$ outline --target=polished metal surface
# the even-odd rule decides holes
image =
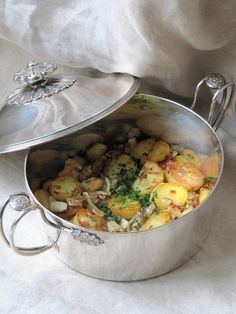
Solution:
[[[6,104],[9,107],[13,110],[19,110],[23,105],[27,105],[31,102],[51,96],[60,92],[72,86],[76,82],[76,78],[73,76],[54,75],[54,76],[42,82],[42,81],[37,85],[29,85],[22,87],[24,88],[19,88],[13,91],[12,94],[7,97]]]
[[[67,228],[66,227],[62,228],[63,231],[71,235],[74,239],[78,240],[82,243],[85,243],[89,245],[96,246],[97,246],[104,243],[104,241],[95,233],[84,231],[78,229],[72,228]]]
[[[0,113],[0,153],[3,153],[20,150],[53,140],[72,133],[102,118],[121,106],[137,91],[140,83],[139,79],[127,74],[100,74],[92,78],[76,76],[76,81],[73,85],[57,94],[44,98],[39,98],[24,105],[13,109],[11,106],[4,106]],[[42,87],[37,80],[43,75],[40,71],[36,78],[32,75],[30,82],[36,81],[33,85],[26,86],[24,90],[29,90],[38,97],[43,90],[49,93],[60,85],[58,82],[68,84],[68,76],[59,78],[59,76],[52,77],[47,79]],[[18,75],[17,81],[30,81],[28,76],[23,73]],[[72,84],[74,79],[72,76],[71,82]]]
[[[8,246],[16,253],[20,255],[27,256],[31,256],[40,254],[52,248],[57,248],[57,241],[61,232],[57,229],[57,236],[56,240],[48,236],[49,243],[45,245],[41,246],[37,246],[29,248],[24,247],[20,247],[15,244],[15,232],[18,224],[24,217],[26,215],[33,210],[35,210],[35,206],[30,203],[29,196],[23,192],[19,192],[21,193],[14,194],[8,197],[6,201],[2,205],[0,209],[0,233],[7,246]],[[9,233],[9,240],[5,233],[4,226],[4,214],[9,204],[12,209],[19,211],[23,211],[20,216],[15,219],[11,226]]]
[[[11,196],[9,200],[9,204],[11,208],[17,211],[22,211],[29,207],[30,205],[30,201],[28,195],[25,194],[25,193],[22,193],[18,194]]]
[[[20,84],[25,83],[28,85],[33,85],[36,83],[46,80],[47,76],[52,73],[57,69],[57,65],[55,63],[49,64],[51,63],[43,62],[39,63],[39,62],[32,61],[22,70],[18,71],[14,77],[15,82]]]
[[[138,280],[153,277],[168,272],[181,265],[194,255],[201,246],[208,233],[217,193],[216,189],[222,173],[223,165],[223,151],[219,139],[211,127],[200,117],[188,109],[172,101],[154,96],[138,94],[124,106],[107,117],[75,134],[75,138],[97,131],[103,132],[110,125],[118,125],[128,121],[147,126],[147,133],[152,136],[161,137],[168,142],[187,146],[194,149],[200,153],[210,153],[217,150],[221,158],[221,171],[214,190],[208,199],[197,208],[183,217],[166,225],[147,231],[131,233],[113,233],[96,231],[96,235],[103,241],[102,245],[92,246],[82,242],[69,233],[67,229],[91,232],[87,229],[76,226],[58,217],[44,208],[43,211],[49,222],[39,221],[40,228],[46,237],[53,236],[53,229],[48,227],[50,223],[56,224],[62,230],[57,242],[59,251],[52,250],[62,262],[80,272],[93,277],[109,280],[123,281]],[[34,198],[33,194],[28,185],[29,167],[27,167],[28,156],[25,162],[26,183],[30,196]],[[73,137],[66,139],[60,139],[55,141],[59,148],[61,143],[73,141]],[[55,143],[45,145],[50,149]]]
[[[194,110],[197,105],[197,101],[199,93],[201,86],[205,83],[207,87],[211,89],[213,92],[212,100],[209,109],[208,115],[206,119],[208,123],[212,126],[214,130],[217,130],[234,98],[235,90],[235,84],[231,81],[227,83],[225,79],[221,74],[212,73],[201,80],[198,84],[196,88],[193,102],[190,108]],[[221,96],[221,98],[218,97]]]
[[[74,239],[67,233],[63,231],[57,242],[60,251],[52,251],[58,259],[68,266],[80,272],[89,276],[101,279],[119,281],[127,281],[140,280],[154,277],[168,272],[180,266],[191,258],[199,249],[208,235],[214,204],[211,198],[207,204],[198,210],[192,215],[158,228],[143,232],[123,234],[112,233],[103,235],[104,245],[98,246],[89,246]],[[52,234],[52,230],[49,230],[46,225],[39,221],[39,226],[41,233],[47,236]]]
[[[107,280],[124,281],[129,281],[149,278],[166,273],[181,265],[194,255],[201,246],[208,233],[213,211],[217,198],[217,187],[222,174],[224,158],[222,146],[214,130],[198,115],[178,103],[162,98],[149,95],[138,94],[121,108],[94,124],[89,126],[68,138],[61,139],[43,146],[43,148],[62,147],[65,142],[69,143],[78,138],[96,131],[103,133],[109,125],[119,125],[127,122],[136,124],[141,127],[146,127],[145,131],[149,136],[160,137],[168,142],[186,146],[194,149],[199,153],[207,154],[217,151],[221,159],[221,167],[219,177],[212,193],[201,205],[182,217],[170,223],[148,231],[134,232],[113,233],[98,231],[93,231],[102,242],[102,245],[89,245],[73,235],[82,232],[91,232],[91,230],[74,225],[60,218],[41,206],[41,211],[44,217],[39,223],[40,227],[46,239],[55,237],[55,231],[59,230],[60,234],[57,240],[58,250],[52,250],[62,262],[80,272],[90,276]],[[29,152],[25,161],[25,174],[26,186],[29,191],[29,195],[34,201],[36,206],[40,206],[29,187],[29,178],[32,174],[28,165]]]
[[[22,70],[18,71],[14,77],[14,81],[20,84],[25,83],[28,85],[34,85],[43,81],[45,82],[47,79],[48,75],[53,73],[57,68],[57,66],[55,63],[51,64],[44,62],[40,63],[33,61],[32,61]]]
[[[218,89],[223,87],[226,83],[226,81],[224,77],[220,74],[217,74],[213,73],[209,75],[208,75],[206,79],[206,83],[208,87],[215,89]]]
[[[72,76],[65,75],[47,76],[54,72],[57,67],[55,63],[51,64],[44,62],[42,63],[32,62],[27,65],[25,69],[17,72],[13,80],[19,84],[24,84],[22,87],[15,90],[7,97],[6,101],[6,105],[18,109],[24,105],[28,104],[33,101],[47,97],[58,93],[71,86],[76,82],[76,78]]]
[[[14,194],[8,197],[6,201],[2,205],[0,209],[0,233],[6,244],[16,253],[20,255],[29,256],[37,255],[42,253],[52,248],[58,249],[57,242],[60,235],[62,231],[68,234],[77,240],[88,245],[97,246],[104,243],[96,234],[92,232],[84,231],[72,228],[64,227],[59,226],[54,223],[50,223],[50,221],[46,219],[46,217],[42,210],[40,209],[41,216],[46,224],[52,228],[57,231],[55,240],[55,233],[53,237],[49,236],[47,238],[49,243],[45,245],[30,248],[20,247],[15,244],[15,232],[18,224],[28,213],[37,208],[37,206],[30,203],[29,195],[23,192],[19,192],[21,193]],[[24,212],[12,223],[9,235],[9,241],[6,235],[4,229],[4,213],[8,205],[14,210],[21,212]]]

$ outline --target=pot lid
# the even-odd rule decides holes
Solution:
[[[56,64],[30,62],[24,70],[17,72],[14,78],[15,82],[22,84],[22,86],[14,91],[8,96],[0,113],[0,153],[3,153],[20,150],[53,140],[72,133],[104,117],[121,106],[134,95],[140,84],[139,79],[127,74],[109,74],[99,73],[94,77],[90,77],[52,74],[56,69]]]

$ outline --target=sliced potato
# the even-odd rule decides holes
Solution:
[[[155,139],[152,138],[141,141],[134,146],[132,148],[130,154],[133,157],[142,161],[144,161],[147,157],[149,153],[152,149],[155,143]]]
[[[203,175],[198,168],[198,167],[191,162],[172,162],[174,163],[170,163],[166,169],[165,175],[168,182],[173,183],[175,183],[183,186],[189,191],[197,191],[204,183],[204,177]]]
[[[52,180],[49,188],[50,192],[55,199],[59,201],[66,201],[66,199],[81,192],[80,184],[77,180],[72,177],[58,177]]]
[[[147,230],[164,225],[171,221],[171,217],[170,213],[166,212],[158,213],[154,212],[148,219],[141,227],[139,230],[142,231]]]
[[[118,177],[122,169],[123,170],[128,171],[137,169],[136,168],[136,165],[133,159],[127,154],[122,154],[115,157],[109,162],[104,171],[105,176],[109,177],[110,179],[114,179]]]
[[[81,207],[69,206],[66,211],[62,212],[60,212],[54,213],[61,218],[66,220],[70,220],[76,213],[80,208]]]
[[[65,176],[70,177],[77,178],[78,174],[78,172],[82,169],[80,165],[76,160],[71,158],[72,159],[68,159],[65,164],[64,169],[58,173],[58,176],[65,177]]]
[[[81,188],[84,190],[82,191],[92,192],[97,191],[102,188],[103,184],[103,180],[99,178],[93,177],[91,178],[90,178],[82,182],[81,183]]]
[[[170,153],[170,149],[169,144],[161,140],[155,143],[151,150],[148,154],[148,160],[155,161],[153,162],[158,162],[162,161],[166,159]]]
[[[113,213],[114,214],[125,218],[126,219],[130,219],[141,209],[141,205],[139,201],[133,200],[128,197],[124,196],[124,197],[117,196],[113,196],[107,203],[107,206],[110,208]]]
[[[86,159],[78,155],[77,155],[72,158],[76,161],[78,169],[82,169],[87,163]]]
[[[211,191],[210,189],[206,187],[206,188],[204,187],[200,189],[199,199],[199,203],[201,203],[207,198]]]
[[[46,190],[42,189],[39,189],[35,191],[34,194],[36,198],[45,208],[50,209],[50,205],[49,198],[50,194]]]
[[[71,221],[74,224],[79,225],[83,227],[91,229],[107,231],[107,227],[106,220],[102,217],[98,216],[93,213],[91,209],[83,208],[81,209],[78,210],[78,211]]]
[[[186,203],[188,195],[187,190],[186,188],[180,185],[175,184],[171,183],[162,183],[156,187],[152,192],[154,196],[154,201],[157,207],[161,210],[165,210],[171,204],[173,204],[177,206],[184,206]]]
[[[86,155],[89,160],[95,160],[100,157],[104,155],[107,150],[107,146],[104,144],[100,143],[96,143],[94,144],[87,150]]]
[[[146,161],[143,166],[139,175],[135,181],[133,185],[133,189],[141,194],[151,194],[152,190],[159,184],[163,181],[164,177],[162,169],[159,167],[157,163],[150,161]]]
[[[173,157],[173,161],[180,163],[181,162],[188,162],[189,161],[185,156],[181,155],[176,155],[178,156]]]
[[[193,150],[189,149],[184,149],[182,153],[185,158],[186,158],[188,162],[192,162],[194,164],[198,167],[200,167],[201,163],[201,159],[199,157]]]

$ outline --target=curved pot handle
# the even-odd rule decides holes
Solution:
[[[62,232],[64,232],[69,235],[83,243],[93,246],[102,245],[104,242],[96,233],[85,231],[75,228],[70,228],[55,224],[48,219],[45,214],[43,210],[37,207],[33,204],[31,204],[28,194],[22,192],[16,194],[10,195],[3,204],[0,209],[0,234],[4,240],[7,245],[16,253],[20,255],[28,256],[37,255],[42,253],[52,248],[59,250],[57,243]],[[30,212],[36,209],[40,210],[41,217],[46,224],[54,228],[57,232],[55,240],[49,237],[49,243],[45,245],[29,248],[22,247],[18,247],[15,243],[15,231],[18,224],[24,216]],[[3,223],[4,218],[4,213],[8,205],[14,210],[21,212],[23,213],[12,223],[9,234],[9,241],[5,233]]]
[[[234,97],[235,89],[235,84],[231,81],[227,83],[223,76],[219,74],[212,73],[207,76],[200,81],[197,86],[195,92],[194,96],[194,100],[190,108],[192,110],[196,107],[199,91],[201,86],[205,83],[207,87],[214,91],[213,97],[212,98],[208,115],[207,122],[211,125],[214,130],[217,130],[227,111]],[[216,101],[219,96],[221,96],[220,102]],[[216,108],[216,103],[218,104],[218,108]]]
[[[15,244],[15,231],[18,224],[25,215],[32,211],[36,209],[36,207],[30,203],[30,198],[26,193],[22,192],[16,194],[10,195],[6,200],[1,207],[0,212],[0,232],[6,244],[16,253],[20,255],[27,256],[37,255],[42,253],[52,248],[57,248],[57,244],[56,244],[60,234],[60,232],[58,229],[56,241],[49,237],[49,243],[44,245],[30,248],[20,247]],[[4,213],[8,205],[14,210],[21,212],[23,213],[12,223],[9,234],[9,241],[5,233],[3,225],[3,221]]]

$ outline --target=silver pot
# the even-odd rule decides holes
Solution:
[[[125,121],[134,122],[138,121],[146,126],[152,136],[160,136],[168,142],[187,146],[199,152],[206,153],[217,151],[221,160],[220,173],[212,193],[202,204],[181,218],[163,226],[151,230],[138,232],[111,233],[102,231],[94,231],[74,225],[60,218],[42,206],[35,198],[29,186],[30,169],[29,162],[29,156],[34,149],[30,149],[25,159],[25,166],[24,170],[26,186],[29,193],[18,193],[11,196],[2,205],[0,215],[0,232],[7,245],[17,254],[28,256],[39,254],[49,250],[59,259],[68,266],[80,272],[89,276],[107,280],[128,281],[146,279],[166,273],[180,266],[192,257],[200,248],[208,233],[215,201],[217,197],[217,187],[222,174],[224,159],[222,146],[215,132],[220,123],[233,96],[234,86],[231,82],[227,83],[219,76],[208,76],[197,85],[193,106],[189,109],[174,101],[151,95],[139,94],[113,113],[92,125],[86,127],[67,139],[63,138],[36,148],[59,148],[67,143],[68,147],[88,133],[101,130],[109,124],[119,124]],[[42,218],[38,223],[46,242],[44,246],[27,248],[16,246],[15,231],[19,222],[30,212],[35,210],[39,210]],[[207,83],[208,87],[213,88],[214,93],[208,116],[208,122],[193,111],[196,104],[199,89],[202,83]],[[11,207],[21,213],[13,223],[8,236],[4,233],[4,212]],[[221,91],[223,96],[220,104],[215,101]],[[229,94],[227,88],[231,89]]]

